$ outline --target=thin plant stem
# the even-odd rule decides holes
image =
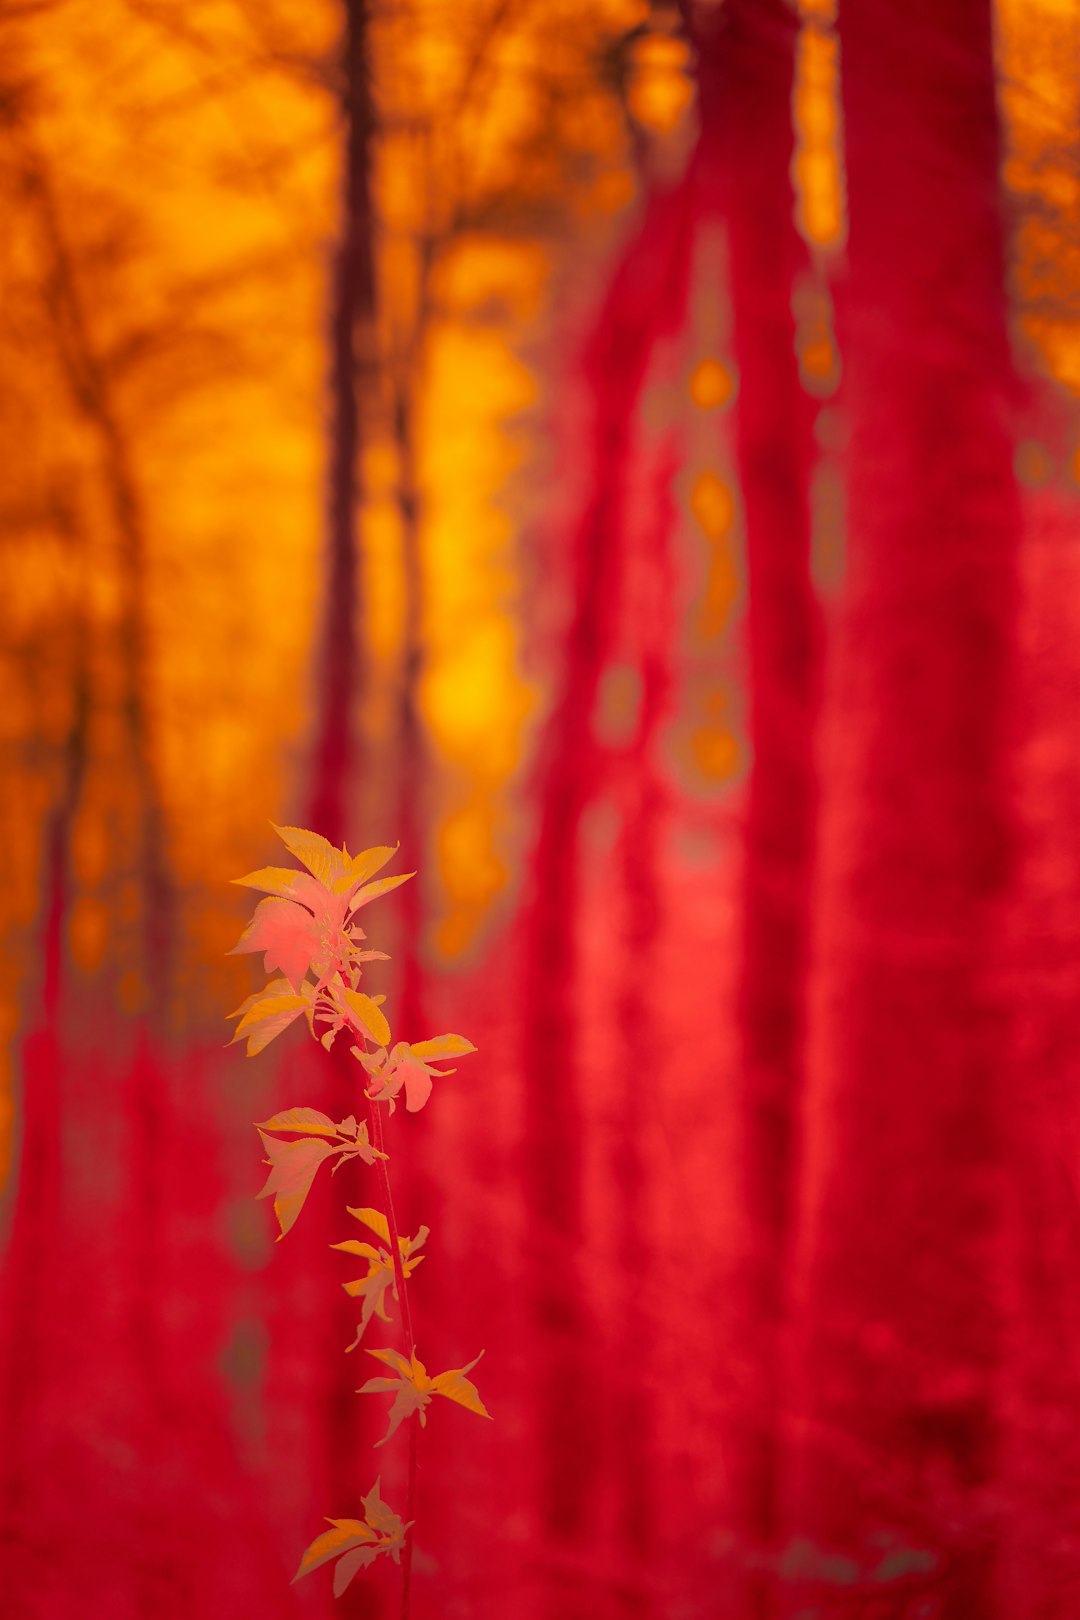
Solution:
[[[381,1180],[395,1279],[395,1286],[401,1310],[406,1356],[412,1361],[415,1349],[410,1306],[401,1256],[401,1249],[386,1158],[379,1158],[377,1162]],[[402,1554],[402,1593],[401,1620],[409,1620],[411,1589],[411,1567],[418,1464],[418,1416],[414,1413],[407,1420],[409,1428],[409,1456],[405,1518],[407,1523]],[[369,1098],[372,1144],[381,1153],[383,1149],[382,1113],[375,1098]]]
[[[383,1190],[395,1278],[395,1288],[400,1301],[407,1356],[411,1359],[415,1348],[409,1302],[401,1256],[400,1244],[386,1159],[380,1157],[377,1161]],[[383,1137],[381,1115],[378,1102],[372,1097],[369,1101],[373,1145],[379,1153],[383,1152]]]

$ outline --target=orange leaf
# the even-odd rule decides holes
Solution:
[[[372,1208],[347,1206],[347,1212],[363,1224],[367,1225],[372,1230],[387,1244],[390,1240],[389,1228],[387,1217],[379,1210]]]
[[[348,870],[347,856],[322,836],[304,829],[289,827],[281,827],[271,823],[274,830],[289,850],[307,869],[319,884],[329,891]]]
[[[352,1240],[347,1240],[329,1245],[332,1249],[365,1258],[378,1263],[380,1252],[371,1244],[362,1241]],[[352,1285],[345,1284],[346,1290],[351,1289]]]
[[[270,1120],[262,1122],[257,1128],[261,1130],[294,1132],[300,1134],[334,1137],[338,1136],[338,1128],[329,1117],[317,1110],[305,1107],[297,1107],[275,1114]]]
[[[304,885],[311,885],[313,881],[309,875],[292,868],[265,867],[232,881],[235,885],[256,889],[268,894],[288,899],[299,899],[305,892]]]
[[[362,885],[397,852],[399,845],[392,846],[375,846],[351,858],[348,872],[335,882],[335,890],[339,892],[343,889],[347,892],[351,892]]]
[[[403,1420],[416,1412],[422,1427],[426,1424],[426,1409],[433,1394],[440,1394],[475,1413],[490,1418],[474,1385],[464,1375],[480,1360],[479,1356],[462,1368],[449,1370],[431,1379],[414,1351],[411,1361],[394,1349],[368,1350],[368,1354],[392,1367],[398,1374],[397,1378],[378,1377],[368,1380],[358,1392],[393,1392],[395,1397],[389,1416],[389,1426],[386,1434],[375,1446],[384,1445]]]
[[[455,1034],[447,1034],[428,1040],[410,1043],[412,1052],[415,1056],[425,1059],[464,1055],[475,1052],[477,1048],[465,1038]]]
[[[456,1071],[434,1068],[422,1055],[423,1048],[450,1039],[461,1041],[462,1037],[440,1037],[437,1042],[424,1042],[414,1045],[404,1042],[397,1042],[389,1053],[356,1054],[372,1077],[366,1095],[388,1101],[392,1113],[397,1098],[404,1088],[407,1111],[419,1111],[426,1103],[432,1091],[432,1076],[444,1077]]]
[[[385,1016],[373,998],[343,985],[334,985],[333,992],[339,1006],[344,1004],[365,1033],[378,1045],[384,1046],[390,1041],[390,1029]]]
[[[228,1016],[240,1019],[229,1045],[247,1036],[247,1056],[255,1056],[302,1013],[311,1021],[314,1001],[314,988],[305,979],[300,987],[300,993],[296,994],[287,979],[280,978],[272,981],[260,991],[247,998],[240,1008]]]
[[[332,1522],[333,1527],[316,1538],[304,1552],[298,1570],[292,1579],[293,1583],[331,1559],[356,1546],[376,1539],[375,1532],[360,1520],[337,1520]]]
[[[367,1125],[361,1122],[357,1128],[355,1140],[348,1142],[344,1150],[342,1163],[347,1157],[358,1157],[371,1166],[379,1159],[385,1160],[389,1157],[386,1153],[376,1149],[370,1141]]]
[[[484,1405],[475,1386],[464,1375],[475,1366],[484,1353],[482,1350],[479,1355],[462,1368],[449,1370],[438,1375],[432,1381],[432,1389],[437,1393],[463,1406],[470,1411],[490,1419],[491,1415]]]
[[[389,892],[415,876],[415,871],[395,876],[379,879],[356,890],[350,897],[350,913],[354,913],[363,906]]]
[[[340,1596],[360,1568],[372,1563],[379,1554],[386,1554],[398,1563],[408,1525],[381,1499],[379,1478],[363,1499],[364,1519],[330,1519],[331,1530],[320,1534],[303,1555],[293,1582],[334,1558],[338,1559],[334,1577],[334,1594]]]
[[[274,1195],[274,1210],[280,1225],[279,1241],[291,1228],[298,1216],[322,1163],[336,1151],[328,1141],[305,1136],[294,1142],[281,1142],[260,1129],[259,1133],[268,1155],[266,1162],[272,1167],[266,1181],[257,1198]]]
[[[387,1549],[396,1560],[397,1556],[395,1545],[399,1548],[403,1540],[405,1531],[409,1526],[403,1523],[402,1519],[382,1501],[380,1492],[381,1476],[363,1499],[366,1522],[388,1540]]]
[[[271,981],[247,997],[236,1010],[225,1016],[229,1019],[241,1018],[260,1001],[268,996],[285,995],[294,995],[291,985],[283,977]]]
[[[385,1323],[390,1320],[386,1307],[386,1294],[389,1289],[395,1299],[398,1295],[391,1251],[363,1241],[347,1240],[330,1246],[336,1250],[368,1259],[368,1271],[364,1277],[344,1283],[343,1288],[350,1297],[362,1299],[362,1314],[355,1338],[347,1348],[351,1351],[359,1344],[373,1315]],[[416,1252],[429,1237],[429,1228],[421,1225],[415,1238],[399,1236],[398,1241],[404,1277],[409,1278],[426,1257]],[[389,1242],[387,1219],[378,1210],[349,1208],[349,1212],[361,1220]]]

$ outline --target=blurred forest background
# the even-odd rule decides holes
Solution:
[[[341,1182],[316,1188],[294,1231],[277,1247],[252,1120],[297,1102],[347,1113],[352,1082],[295,1030],[248,1064],[223,1019],[262,980],[229,950],[251,907],[229,879],[280,857],[268,821],[309,826],[354,849],[394,840],[419,878],[369,913],[396,1034],[463,1032],[481,1049],[420,1115],[391,1122],[402,1230],[433,1227],[413,1306],[429,1368],[487,1355],[477,1375],[495,1423],[435,1410],[422,1439],[415,1615],[480,1620],[1076,1620],[1080,1578],[1080,20],[1071,0],[634,0],[6,0],[0,7],[0,748],[0,1263],[0,1614],[7,1620],[395,1616],[395,1572],[378,1568],[334,1605],[326,1572],[287,1584],[324,1515],[352,1516],[376,1472],[399,1502],[403,1450],[374,1453],[384,1403],[361,1400],[342,1240]]]

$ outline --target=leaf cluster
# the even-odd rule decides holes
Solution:
[[[384,1445],[404,1419],[416,1413],[422,1426],[426,1425],[426,1410],[433,1395],[441,1395],[475,1413],[490,1419],[490,1415],[483,1403],[475,1386],[465,1376],[483,1356],[483,1351],[463,1368],[448,1370],[431,1378],[415,1352],[408,1359],[395,1349],[371,1349],[366,1352],[396,1370],[396,1377],[374,1377],[366,1381],[357,1393],[393,1392],[395,1398],[390,1410],[388,1431],[375,1446]]]
[[[275,1214],[280,1225],[279,1240],[291,1229],[301,1210],[320,1167],[329,1159],[337,1159],[333,1167],[335,1172],[346,1159],[360,1159],[369,1164],[389,1157],[371,1144],[366,1123],[358,1121],[351,1115],[336,1124],[326,1115],[312,1108],[296,1107],[277,1114],[257,1127],[268,1156],[264,1162],[270,1165],[270,1172],[257,1198],[273,1196]],[[290,1133],[295,1139],[287,1141],[278,1140],[271,1132]]]
[[[368,1566],[381,1554],[385,1554],[398,1564],[406,1535],[412,1521],[404,1522],[380,1497],[381,1478],[375,1484],[363,1499],[364,1519],[327,1519],[332,1528],[318,1536],[304,1552],[293,1583],[334,1558],[338,1560],[334,1573],[333,1590],[336,1598],[341,1595],[361,1568]]]
[[[367,1276],[342,1284],[349,1297],[362,1299],[361,1321],[354,1341],[346,1348],[351,1351],[358,1345],[373,1314],[386,1324],[390,1319],[385,1304],[385,1297],[388,1290],[397,1298],[394,1264],[391,1251],[362,1240],[348,1240],[331,1245],[333,1249],[365,1258],[369,1261]],[[429,1235],[429,1227],[421,1226],[415,1238],[398,1237],[398,1245],[403,1278],[407,1280],[426,1257],[418,1252]],[[380,1211],[370,1208],[347,1207],[348,1213],[375,1232],[387,1245],[391,1241],[387,1219]]]
[[[420,1252],[430,1233],[423,1225],[412,1238],[397,1235],[382,1139],[380,1102],[392,1113],[401,1097],[408,1112],[417,1113],[430,1099],[434,1080],[457,1072],[438,1065],[476,1050],[470,1041],[453,1033],[415,1042],[393,1041],[381,995],[369,996],[359,986],[365,964],[385,954],[368,948],[357,915],[364,905],[397,887],[413,874],[375,878],[397,846],[377,846],[353,856],[312,832],[288,827],[274,829],[306,870],[266,867],[237,881],[264,894],[233,952],[262,952],[267,972],[281,971],[230,1015],[238,1021],[230,1045],[244,1039],[248,1056],[255,1055],[302,1017],[311,1036],[327,1049],[343,1034],[364,1072],[371,1127],[351,1115],[339,1121],[306,1105],[281,1110],[257,1126],[270,1170],[258,1197],[272,1197],[281,1237],[294,1226],[321,1166],[359,1160],[380,1170],[386,1210],[347,1206],[348,1212],[379,1240],[347,1239],[330,1247],[367,1261],[367,1273],[342,1285],[349,1296],[361,1300],[361,1319],[350,1350],[359,1345],[372,1318],[389,1323],[388,1296],[399,1302],[405,1322],[406,1354],[390,1348],[367,1351],[393,1373],[368,1379],[357,1393],[392,1393],[385,1443],[408,1417],[425,1426],[427,1408],[436,1394],[485,1418],[491,1418],[468,1374],[481,1358],[431,1377],[415,1352],[405,1284],[426,1257]],[[363,1519],[334,1519],[304,1552],[295,1580],[334,1560],[334,1594],[340,1596],[360,1569],[384,1554],[409,1568],[408,1524],[381,1500],[379,1480],[364,1499]]]

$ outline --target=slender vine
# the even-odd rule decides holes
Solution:
[[[347,1206],[348,1213],[380,1241],[349,1239],[330,1246],[368,1261],[367,1276],[342,1284],[349,1296],[361,1300],[361,1318],[351,1350],[359,1346],[372,1317],[389,1324],[388,1295],[399,1305],[402,1346],[366,1350],[392,1373],[367,1379],[358,1394],[392,1393],[387,1433],[375,1444],[380,1448],[405,1424],[409,1433],[405,1517],[381,1499],[380,1478],[362,1498],[363,1517],[335,1519],[304,1551],[294,1580],[334,1561],[333,1591],[339,1597],[357,1574],[384,1554],[401,1568],[401,1620],[409,1620],[419,1434],[432,1398],[437,1394],[478,1415],[491,1417],[467,1375],[478,1361],[431,1376],[417,1355],[407,1280],[426,1257],[419,1252],[430,1233],[422,1226],[413,1239],[399,1233],[381,1117],[403,1099],[406,1112],[417,1113],[429,1101],[434,1080],[455,1072],[435,1064],[476,1050],[470,1042],[455,1033],[416,1042],[392,1042],[381,995],[369,996],[359,989],[365,963],[387,956],[361,947],[366,935],[357,918],[362,908],[416,874],[374,878],[396,852],[396,846],[379,846],[351,856],[314,832],[287,827],[274,829],[304,869],[266,867],[235,881],[264,894],[233,953],[263,952],[266,972],[281,972],[231,1015],[239,1020],[232,1041],[246,1040],[249,1058],[302,1017],[310,1033],[327,1051],[341,1037],[361,1067],[367,1120],[351,1115],[337,1123],[317,1109],[300,1105],[279,1112],[258,1126],[270,1172],[258,1197],[271,1197],[282,1238],[294,1225],[321,1166],[331,1160],[333,1173],[350,1159],[376,1169],[383,1208]]]

